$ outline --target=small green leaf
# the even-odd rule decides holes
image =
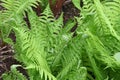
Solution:
[[[76,8],[78,8],[80,10],[81,9],[80,6],[80,0],[72,0],[72,1]]]

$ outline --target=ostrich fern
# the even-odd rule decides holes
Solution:
[[[51,11],[48,5],[40,17],[37,16],[33,10],[32,12],[31,6],[35,6],[37,1],[36,0],[30,1],[29,0],[24,2],[25,1],[20,1],[20,2],[12,0],[8,0],[8,1],[3,0],[3,5],[6,9],[2,14],[3,19],[1,26],[4,27],[6,26],[10,28],[7,28],[14,31],[16,36],[16,43],[13,45],[15,49],[15,57],[18,61],[23,62],[23,66],[28,70],[29,78],[32,80],[56,80],[71,79],[73,78],[71,75],[75,75],[77,77],[79,78],[80,76],[77,74],[81,74],[81,78],[81,80],[83,76],[83,80],[84,79],[86,78],[86,68],[80,67],[80,54],[78,50],[74,46],[72,36],[73,33],[70,32],[70,30],[75,24],[75,22],[73,20],[72,23],[68,23],[65,28],[61,28],[63,27],[63,19],[62,14],[59,19],[55,20]],[[23,21],[25,11],[27,12],[29,21],[30,21],[30,28],[29,30],[28,26],[24,20]],[[68,73],[71,73],[70,77],[66,77]],[[85,75],[84,73],[82,77],[81,70],[83,72],[85,72]],[[8,7],[11,6],[12,8]],[[15,4],[15,5],[13,4],[14,2]],[[75,67],[76,69],[73,68]],[[75,80],[75,76],[74,78],[74,79]],[[70,52],[69,50],[70,48]],[[75,49],[75,53],[74,51]],[[78,64],[79,62],[79,66]]]
[[[34,11],[33,11],[31,6],[35,7],[39,2],[42,3],[40,0],[23,0],[19,1],[13,0],[2,0],[3,4],[2,5],[6,9],[0,12],[0,28],[4,39],[7,38],[11,30],[15,31],[16,38],[16,42],[12,44],[14,46],[15,52],[15,58],[19,61],[23,63],[23,67],[27,70],[29,77],[30,80],[110,80],[108,79],[119,80],[120,78],[119,74],[120,72],[120,63],[116,57],[113,56],[117,53],[119,54],[120,48],[120,43],[119,45],[120,40],[119,29],[120,25],[119,21],[120,17],[120,12],[119,8],[120,2],[119,0],[83,0],[83,7],[81,7],[76,3],[80,1],[78,0],[73,0],[73,2],[76,6],[77,8],[81,10],[81,12],[80,17],[76,17],[76,21],[72,20],[68,21],[64,26],[63,21],[63,14],[57,19],[55,19],[51,10],[50,11],[49,3],[47,6],[40,16],[38,17]],[[27,79],[18,71],[17,72],[16,67],[11,70],[12,73],[17,73],[20,78],[25,80]],[[77,20],[78,26],[77,24],[78,27],[76,31],[77,35],[73,37],[74,32],[69,32],[76,23]],[[30,29],[29,30],[28,26],[24,20],[25,12],[28,14],[28,17],[30,25]],[[3,79],[8,79],[6,75],[12,76],[11,75],[7,74],[3,75]]]
[[[119,0],[101,0],[103,1],[97,0],[83,0],[84,5],[83,6],[81,10],[81,16],[83,17],[77,18],[77,20],[79,24],[79,28],[78,26],[77,32],[78,34],[83,36],[84,40],[85,52],[87,53],[89,60],[91,64],[92,65],[87,65],[83,63],[84,66],[88,66],[87,68],[89,72],[92,72],[96,77],[96,80],[102,80],[106,78],[107,79],[119,80],[119,76],[116,74],[119,73],[120,64],[117,60],[117,57],[116,60],[113,56],[120,51],[120,46],[119,41],[120,43],[119,36],[120,38],[119,31],[119,16],[120,12],[119,8],[120,2]],[[88,76],[88,77],[90,80],[92,76]],[[92,71],[91,71],[91,67],[94,70]],[[114,76],[111,76],[112,75]]]

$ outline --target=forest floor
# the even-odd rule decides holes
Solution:
[[[14,51],[11,45],[8,44],[2,41],[2,39],[0,39],[0,80],[2,80],[1,75],[6,72],[9,72],[10,70],[10,66],[14,64],[23,64],[19,62],[14,58]],[[77,9],[75,7],[70,0],[66,0],[63,4],[61,10],[64,14],[64,23],[66,23],[69,19],[73,19],[75,15],[76,16],[79,16],[79,12],[81,12]],[[22,73],[27,77],[28,77],[26,70],[25,71],[22,67],[18,67],[18,70]],[[9,37],[13,40],[15,41],[15,37],[14,33],[11,33]],[[3,10],[4,9],[1,5],[0,8],[0,10]],[[76,29],[76,26],[71,30],[72,31]],[[59,14],[55,15],[58,16],[59,16]],[[40,12],[39,10],[38,12]]]

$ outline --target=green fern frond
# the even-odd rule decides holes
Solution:
[[[25,41],[20,43],[21,44],[20,47],[22,51],[20,52],[25,54],[19,54],[22,56],[18,56],[24,59],[23,60],[25,64],[27,66],[29,66],[31,64],[37,65],[35,66],[36,68],[35,69],[39,71],[41,72],[39,73],[44,72],[45,74],[45,76],[47,76],[52,79],[55,80],[51,74],[50,76],[50,70],[47,64],[47,62],[45,58],[45,53],[43,49],[44,49],[44,46],[40,46],[40,43],[36,41],[40,41],[35,37],[31,35],[33,34],[28,34],[29,32],[28,33],[20,31],[21,30],[17,30],[20,32],[18,32],[19,36],[16,37],[20,37],[18,38],[23,39],[19,41]],[[29,59],[29,62],[25,62],[26,61],[28,61]]]
[[[94,7],[93,0],[83,0],[83,5],[84,5],[81,10],[82,11],[81,14],[83,18],[88,15],[93,14],[94,14]]]
[[[12,80],[16,79],[23,80],[27,80],[27,79],[23,74],[19,72],[16,68],[22,66],[20,65],[12,65],[11,67],[11,71],[7,73],[4,73],[2,76],[3,80]]]
[[[3,38],[7,38],[9,35],[12,29],[11,26],[15,26],[13,25],[16,20],[17,19],[21,20],[19,21],[23,20],[24,15],[25,11],[32,11],[32,7],[36,7],[36,6],[40,0],[23,0],[19,1],[13,0],[1,0],[2,3],[0,5],[4,7],[5,9],[0,12],[2,12],[0,16],[0,20],[1,24],[0,25],[2,27],[0,27],[2,31],[3,35]]]
[[[63,66],[63,68],[61,72],[57,75],[57,79],[60,80],[61,80],[66,76],[68,76],[66,75],[70,72],[68,71],[72,71],[71,70],[75,64],[76,62],[77,61],[72,59],[70,62],[66,62],[69,63],[65,66]]]
[[[16,27],[14,28],[17,35],[16,34],[17,40],[17,41],[16,45],[20,47],[22,51],[18,52],[23,54],[17,54],[22,56],[19,56],[26,66],[29,68],[30,63],[33,66],[32,69],[36,69],[36,71],[38,71],[41,76],[41,80],[42,79],[48,80],[46,79],[52,80],[56,80],[56,78],[52,75],[46,59],[46,56],[47,54],[45,50],[48,46],[49,49],[49,43],[53,36],[53,38],[54,38],[56,31],[61,28],[59,28],[55,30],[54,27],[55,29],[54,21],[54,17],[53,19],[52,14],[50,10],[49,5],[45,10],[40,17],[39,19],[34,12],[32,12],[28,13],[29,18],[30,22],[30,25],[31,29],[25,29],[21,27],[23,26],[19,27]],[[58,27],[62,26],[58,24]],[[22,42],[18,43],[20,42],[18,41],[24,41]],[[17,49],[16,49],[16,50],[20,51]],[[25,28],[27,28],[26,26]],[[53,28],[54,30],[52,30]],[[26,61],[28,62],[25,62]]]
[[[75,69],[69,73],[69,76],[68,74],[64,80],[68,79],[71,80],[87,80],[86,76],[87,78],[87,69],[84,67],[80,67],[79,69]]]
[[[99,20],[103,21],[100,23],[103,23],[103,27],[102,25],[103,29],[104,30],[108,31],[105,33],[110,33],[112,36],[117,37],[115,38],[119,40],[120,38],[117,33],[113,27],[113,26],[110,21],[108,17],[107,18],[107,14],[105,14],[106,9],[104,7],[100,2],[99,0],[95,1],[94,2],[96,10],[96,15],[98,15],[99,19]],[[98,7],[98,5],[99,5],[99,6]]]
[[[71,28],[75,25],[75,22],[72,23],[69,23],[69,25],[67,25],[62,29],[61,30],[59,34],[56,38],[57,39],[57,43],[55,43],[55,44],[55,48],[56,52],[55,59],[53,61],[52,67],[54,67],[58,64],[56,63],[60,63],[59,62],[62,57],[61,56],[65,54],[63,52],[66,47],[71,40],[72,38],[72,32],[71,34],[67,34],[71,32],[69,32]],[[56,46],[56,45],[60,45],[58,46]]]
[[[83,45],[82,51],[85,56],[85,52],[88,55],[89,59],[85,58],[88,56],[82,58],[82,59],[83,63],[84,67],[85,65],[88,71],[88,79],[92,80],[93,78],[94,80],[94,76],[98,79],[101,80],[106,78],[107,76],[111,78],[110,79],[114,78],[109,76],[112,76],[108,74],[110,73],[106,71],[109,69],[111,73],[118,70],[119,73],[119,65],[120,67],[119,61],[118,61],[112,56],[114,55],[120,51],[119,38],[119,30],[118,32],[119,27],[117,26],[120,26],[119,22],[118,18],[119,19],[119,0],[110,0],[112,1],[106,0],[84,0],[83,2],[84,4],[82,10],[82,14],[80,18],[75,18],[78,20],[79,26],[77,30],[78,35],[81,35],[81,39],[82,38],[80,41]],[[88,63],[90,58],[90,55],[91,57],[94,60],[90,62],[95,63],[95,65],[91,64]],[[93,75],[89,74],[89,72],[92,73],[94,73],[94,75]],[[84,40],[88,42],[83,42],[82,39]],[[83,60],[83,59],[87,59],[85,60]],[[86,46],[88,47],[83,47]],[[117,75],[116,78],[118,77]],[[86,4],[88,5],[85,5]],[[94,68],[95,67],[97,68]]]
[[[17,16],[20,15],[24,14],[25,11],[32,11],[32,7],[35,7],[38,3],[40,0],[24,0],[26,1],[22,0],[20,1],[10,0],[2,0],[3,4],[1,5],[6,9],[8,9],[4,11],[5,17],[6,18],[5,21],[2,21],[5,22],[8,20],[9,20],[17,15]]]
[[[40,75],[39,75],[41,79],[48,80],[46,79],[53,80],[57,80],[54,76],[45,69],[41,68],[40,70],[40,66],[33,64],[30,65],[25,68],[31,71],[33,69],[37,69],[37,70]],[[34,75],[34,74],[33,73],[33,75]]]

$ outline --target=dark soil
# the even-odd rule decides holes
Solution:
[[[64,3],[62,9],[62,10],[64,13],[64,23],[66,23],[69,19],[73,19],[75,16],[79,16],[79,12],[81,12],[76,8],[75,7],[71,1],[69,0],[69,1]]]
[[[14,49],[13,51],[12,46],[6,43],[4,43],[0,38],[0,80],[2,80],[1,77],[2,74],[6,72],[10,71],[10,66],[14,64],[21,64],[21,63],[17,61],[14,57]],[[71,0],[66,0],[62,5],[62,6],[59,10],[59,12],[56,12],[55,15],[56,19],[57,18],[63,10],[64,14],[64,23],[66,23],[69,19],[73,19],[75,15],[76,16],[79,16],[79,12],[81,12],[77,9],[75,7],[72,3]],[[18,68],[18,70],[22,73],[27,77],[28,77],[27,73],[25,72],[27,71],[22,68]],[[11,33],[10,36],[15,43],[15,37],[14,33]],[[39,13],[40,15],[41,10],[40,12],[41,9],[37,8],[35,9],[38,15]],[[76,25],[78,24],[76,24],[71,31],[74,31],[76,29]],[[29,27],[29,22],[26,17],[25,20],[27,23]],[[1,5],[0,8],[0,10],[3,10],[4,9]],[[26,15],[27,17],[27,14]]]
[[[5,71],[9,71],[10,69],[10,67],[11,65],[16,63],[16,61],[13,57],[13,51],[10,45],[6,44],[2,41],[0,39],[0,77]],[[0,80],[1,80],[1,79],[0,78]]]

